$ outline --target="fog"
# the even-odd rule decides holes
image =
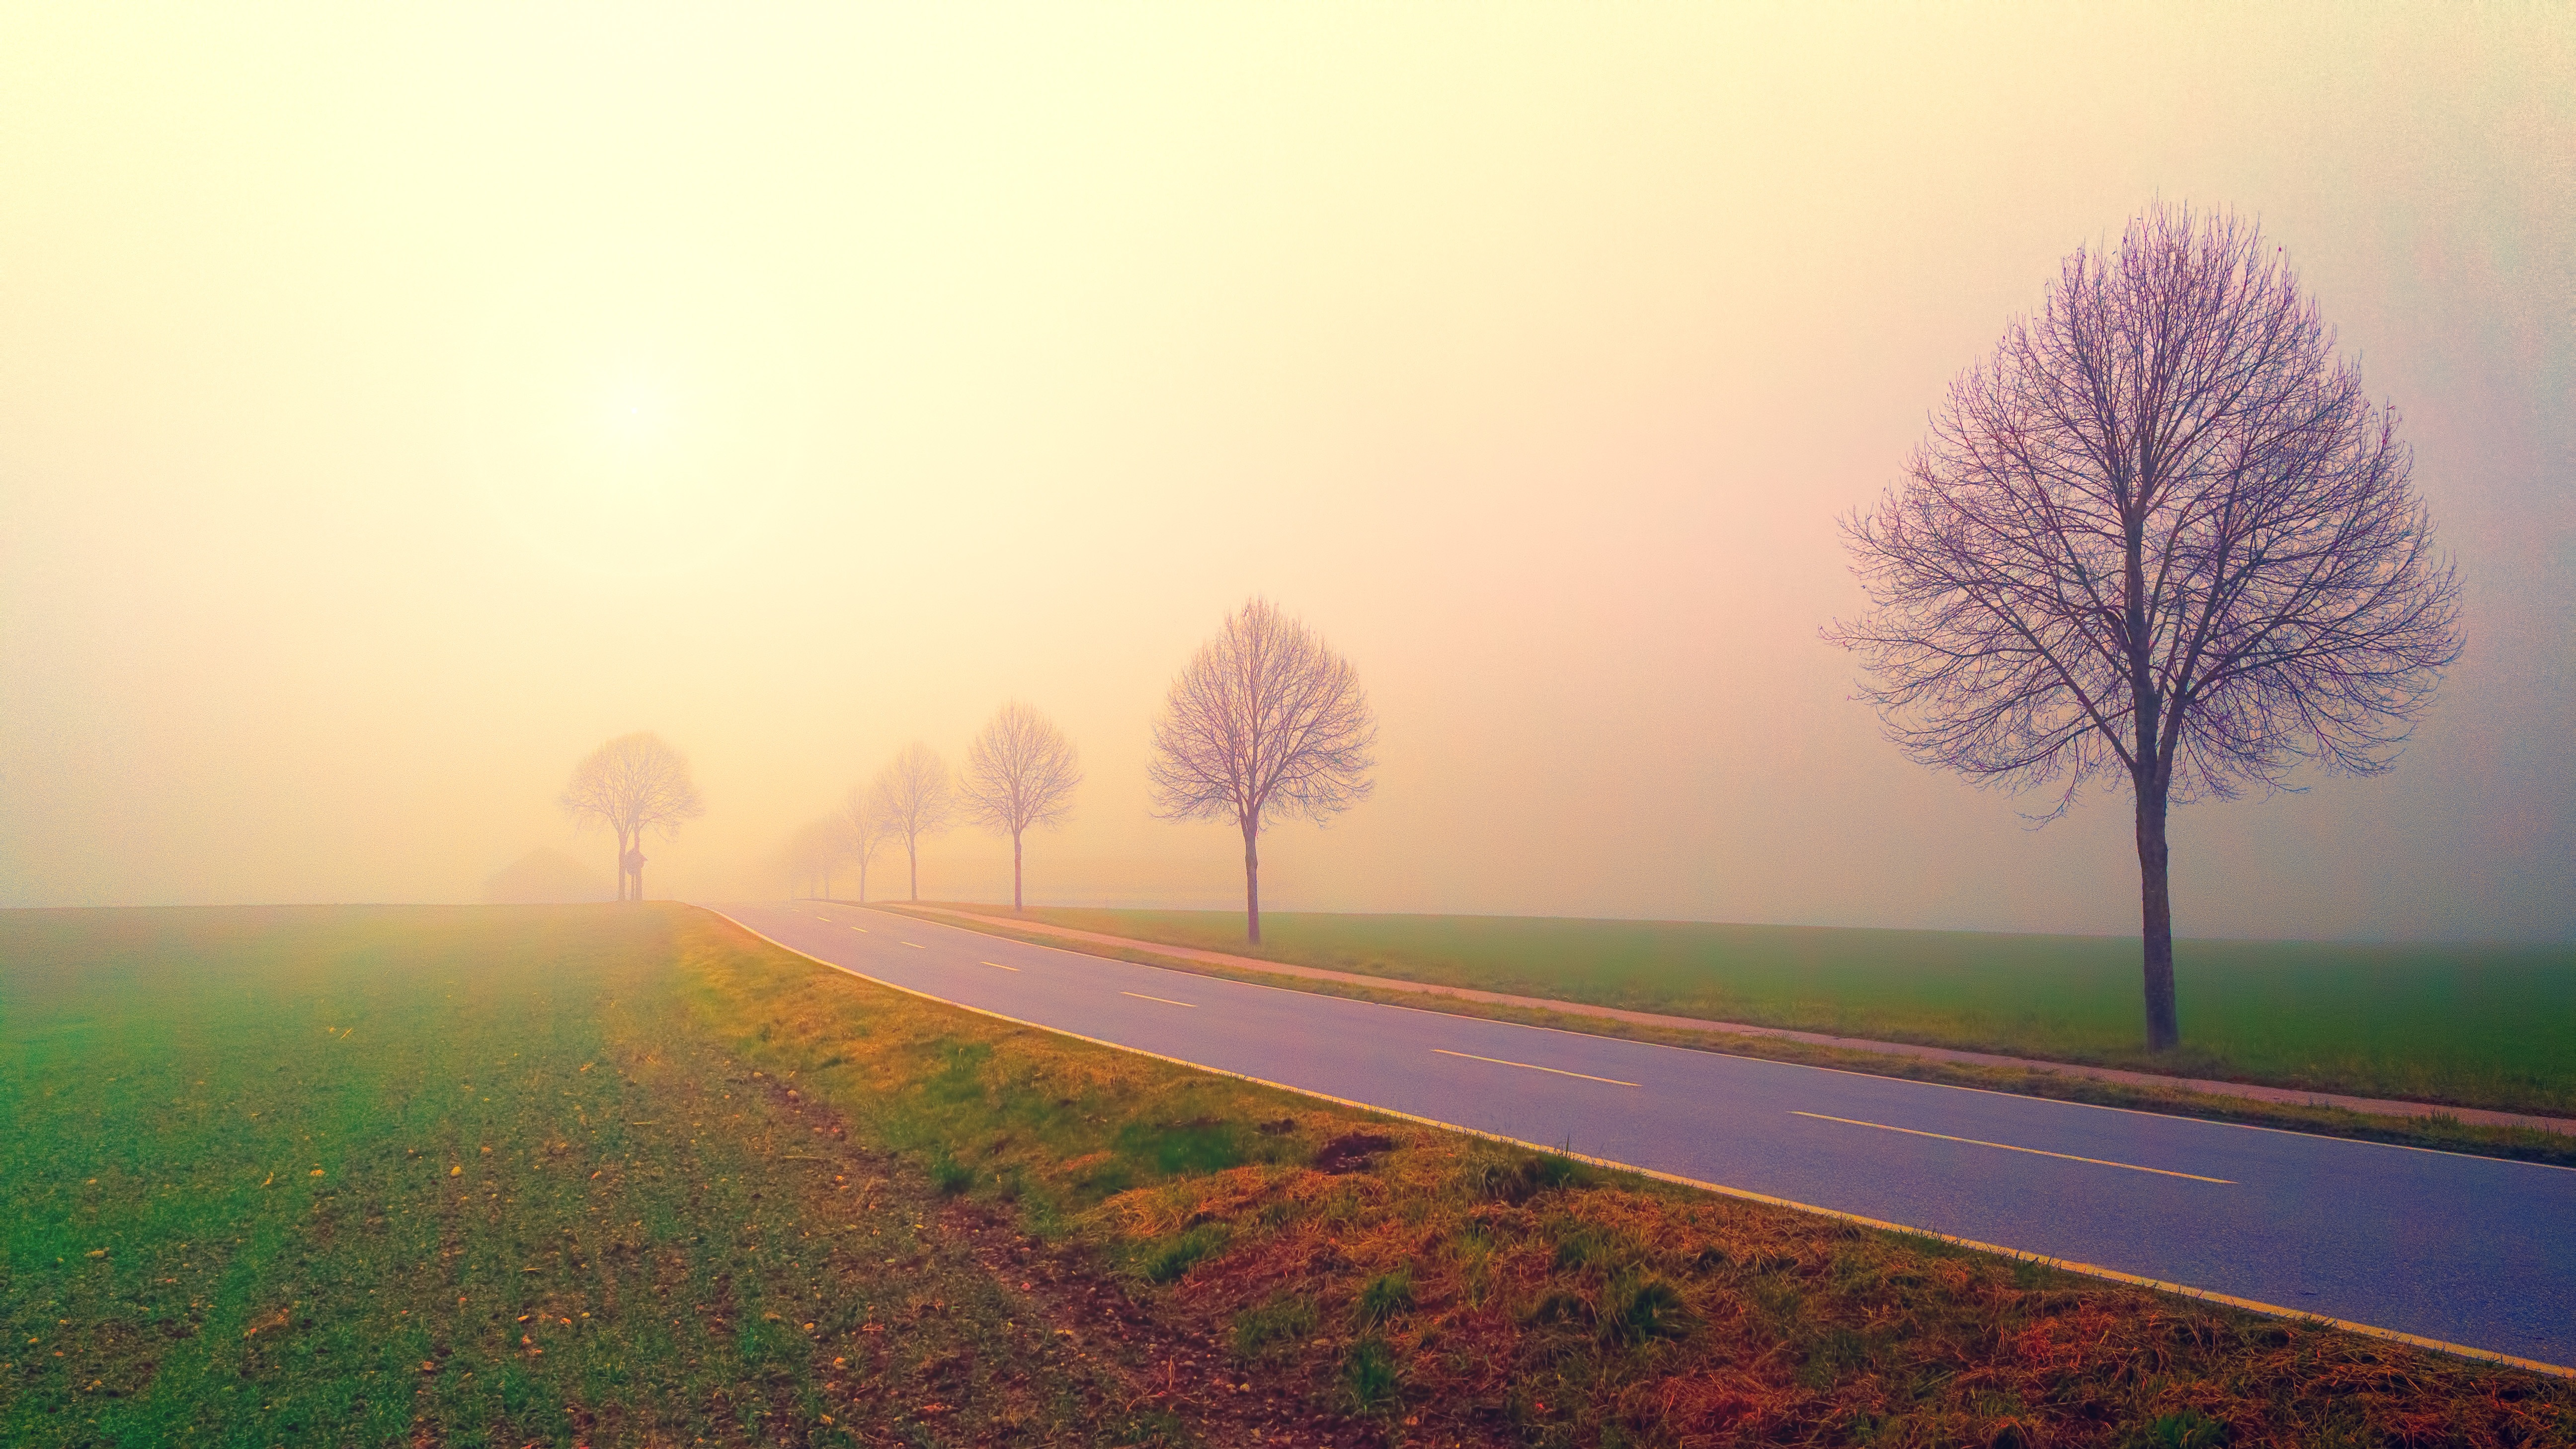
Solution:
[[[473,900],[501,866],[550,846],[610,877],[610,840],[576,833],[554,803],[575,760],[613,734],[651,728],[689,754],[709,813],[650,852],[654,896],[777,896],[779,842],[915,737],[950,757],[1006,697],[1047,710],[1081,748],[1088,777],[1068,825],[1029,840],[1029,894],[1044,903],[1238,904],[1240,853],[1225,827],[1153,820],[1143,780],[1147,726],[1170,678],[1229,608],[1258,592],[1303,616],[1359,668],[1383,729],[1375,797],[1327,829],[1285,824],[1264,845],[1264,905],[2134,933],[2138,899],[2126,799],[2102,794],[2037,830],[2050,798],[1985,792],[1906,762],[1818,628],[1859,608],[1834,521],[1890,483],[1949,380],[2038,299],[2059,258],[2160,197],[2257,215],[2406,424],[2420,487],[2463,574],[2469,648],[2394,775],[2177,811],[2172,832],[2179,935],[2569,939],[2576,912],[2576,25],[2560,10],[1415,7],[828,7],[786,17],[608,7],[12,8],[0,24],[0,904]],[[1009,842],[960,830],[924,856],[925,896],[1008,900]]]

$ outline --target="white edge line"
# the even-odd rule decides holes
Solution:
[[[2557,1365],[2171,1282],[1858,1215],[1705,1180],[1624,1163],[1282,1083],[1129,1046],[955,1002],[880,979],[788,946],[712,907],[698,906],[779,949],[885,988],[1023,1027],[1333,1104],[1733,1198],[1776,1206],[1882,1231],[1943,1242],[1967,1249],[2177,1296],[2216,1303],[2265,1316],[2309,1323],[2473,1360],[2496,1363],[2575,1380],[2576,1367]]]
[[[1458,1058],[1533,1070],[1630,1088],[1639,1088],[1640,1083],[1549,1067],[1539,1064],[1519,1062],[1433,1047],[1432,1053]]]
[[[901,917],[924,924],[939,925],[992,939],[1013,939],[1015,944],[1119,964],[1261,989],[1382,1007],[1457,1020],[1470,1020],[1570,1036],[1597,1042],[1613,1042],[1641,1048],[1682,1052],[1698,1056],[1722,1056],[1758,1065],[1816,1071],[1937,1090],[1953,1090],[1998,1096],[2018,1101],[2142,1116],[2161,1121],[2193,1124],[2204,1127],[2261,1132],[2364,1146],[2431,1154],[2518,1167],[2576,1173],[2576,1167],[2478,1153],[2377,1141],[2371,1139],[2228,1121],[2182,1114],[2038,1096],[2031,1094],[1906,1077],[1753,1056],[1704,1047],[1693,1047],[1503,1018],[1476,1016],[1466,1013],[1340,995],[1336,993],[1180,970],[1089,952],[1022,941],[1000,935],[998,931],[978,931],[973,928],[911,916]],[[1712,1023],[1708,1030],[1710,1035],[1743,1035],[1779,1039],[1770,1028],[1744,1033],[1727,1033],[1722,1024]],[[2084,1064],[2052,1062],[2029,1058],[2031,1070],[2045,1071],[2053,1067],[2070,1067]],[[1451,996],[1452,999],[1477,1005],[1499,1005],[1475,1002],[1471,998]],[[1909,1058],[1890,1053],[1891,1059],[1936,1061],[1940,1059]],[[2268,1099],[2250,1098],[2227,1098],[2252,1103],[2264,1103]],[[1445,988],[1419,994],[1452,995]],[[2293,1106],[2314,1104],[2272,1102],[2268,1105]],[[1155,943],[1139,943],[1139,948],[1150,951]],[[1979,1063],[1951,1063],[1971,1068]],[[2136,1085],[2112,1081],[2108,1086]],[[1866,1048],[1843,1048],[1839,1050],[1862,1051]],[[1538,1011],[1546,1008],[1512,1008]],[[2092,1078],[2077,1078],[2077,1080],[2104,1080]],[[2403,1121],[2409,1118],[2382,1118]]]

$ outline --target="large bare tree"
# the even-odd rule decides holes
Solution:
[[[1258,835],[1272,817],[1300,816],[1321,824],[1370,795],[1376,725],[1354,669],[1307,626],[1258,597],[1231,615],[1175,679],[1153,733],[1149,774],[1157,815],[1170,819],[1232,818],[1244,842],[1247,940],[1260,942]]]
[[[868,898],[869,872],[873,857],[882,848],[891,831],[879,804],[868,789],[854,785],[846,793],[836,817],[849,857],[855,861],[859,872],[859,903],[864,905]]]
[[[2386,771],[2461,645],[2455,570],[2436,550],[2393,409],[2374,404],[2280,254],[2250,221],[2160,204],[2134,219],[2115,250],[2082,249],[2066,258],[2038,316],[2011,324],[1991,360],[1959,376],[1897,488],[1843,526],[1870,612],[1825,632],[1864,660],[1888,735],[1917,760],[2012,789],[2062,782],[2053,820],[2089,781],[2125,785],[2132,797],[2141,885],[2147,1046],[2158,1052],[2177,1046],[2166,820],[2171,804],[2283,787],[2301,761],[2361,776]]]
[[[650,836],[669,837],[683,824],[705,813],[685,757],[652,732],[642,731],[612,739],[581,760],[558,803],[579,824],[604,824],[616,834],[620,901],[643,899],[641,844]]]
[[[918,846],[922,838],[943,832],[953,822],[956,802],[949,771],[940,756],[926,744],[918,741],[904,746],[875,779],[872,792],[888,832],[903,837],[908,859],[910,899],[918,901]]]
[[[967,813],[977,823],[1012,838],[1014,861],[1014,911],[1023,910],[1022,835],[1030,827],[1055,824],[1070,810],[1072,793],[1082,780],[1076,751],[1055,724],[1029,705],[1014,700],[1002,706],[970,745],[962,790]]]

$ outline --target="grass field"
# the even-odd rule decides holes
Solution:
[[[1792,1212],[1625,1179],[998,1022],[851,980],[683,907],[0,912],[0,1443],[15,1445],[1663,1444],[1763,1443],[2188,1445],[2576,1442],[2576,1386],[2299,1325],[2271,1322]]]
[[[0,1443],[156,1445],[872,1442],[833,1435],[826,1414],[888,1432],[943,1418],[1026,1442],[1113,1443],[1147,1437],[1116,1385],[1015,1330],[1001,1282],[924,1238],[936,1196],[907,1172],[892,1181],[857,1156],[836,1162],[709,1033],[676,968],[671,912],[588,909],[8,912],[0,927]],[[865,1353],[873,1382],[855,1404],[833,1363]]]
[[[1027,913],[1047,922],[1146,940],[1397,978],[1720,1020],[2341,1092],[2512,1110],[2576,1113],[2576,947],[2178,941],[2175,966],[2185,1049],[2162,1059],[2143,1052],[2138,943],[2109,938],[1467,916],[1266,913],[1261,947],[1244,945],[1240,913],[1044,908]]]

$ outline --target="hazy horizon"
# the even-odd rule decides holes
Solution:
[[[476,900],[487,877],[543,846],[610,876],[608,837],[577,833],[554,805],[574,762],[611,735],[650,728],[690,755],[709,813],[648,853],[652,896],[774,897],[782,841],[916,737],[955,763],[995,706],[1023,698],[1064,726],[1088,773],[1067,827],[1028,839],[1032,904],[1239,906],[1240,849],[1229,828],[1149,817],[1145,732],[1172,676],[1230,608],[1258,593],[1305,619],[1355,664],[1382,725],[1376,795],[1326,830],[1288,823],[1263,839],[1265,907],[2134,935],[2138,887],[2126,797],[2098,793],[2038,831],[2049,798],[1981,791],[1904,759],[1817,630],[1861,605],[1834,525],[1893,481],[1948,382],[2038,301],[2059,260],[2159,198],[2252,215],[2287,255],[2415,449],[2415,478],[2464,582],[2468,649],[2394,774],[2175,812],[2175,934],[2192,937],[2569,941],[2576,931],[2576,260],[2576,23],[2560,12],[2280,8],[2109,11],[1137,10],[817,11],[10,12],[0,35],[0,905]],[[924,898],[1008,900],[1009,841],[959,830],[924,851]],[[871,895],[902,895],[901,849],[878,858]]]

